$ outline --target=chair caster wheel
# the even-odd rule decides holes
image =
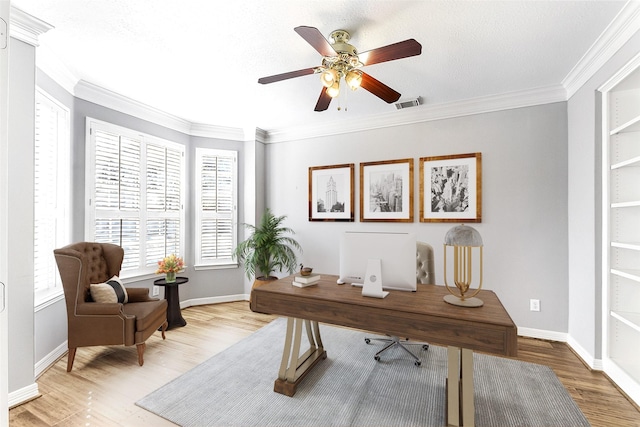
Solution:
[[[416,367],[417,365],[418,367],[421,366],[421,361],[417,361],[414,363]]]
[[[376,361],[380,361],[380,356],[374,356],[374,358]]]
[[[365,342],[366,344],[370,344],[370,339],[369,338],[365,338]]]
[[[424,345],[422,346],[423,350],[427,350],[429,349],[429,345]]]

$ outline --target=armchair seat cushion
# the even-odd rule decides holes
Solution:
[[[151,300],[143,302],[131,302],[123,305],[123,310],[126,315],[132,315],[136,317],[136,331],[147,331],[150,327],[154,329],[158,327],[158,318],[166,318],[167,304],[166,300]]]

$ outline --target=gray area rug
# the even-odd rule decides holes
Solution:
[[[136,402],[138,406],[182,426],[445,426],[445,406],[446,348],[433,345],[426,351],[415,345],[415,352],[419,352],[422,362],[417,368],[411,359],[399,349],[386,352],[379,363],[373,357],[380,344],[365,345],[364,337],[374,335],[321,324],[321,334],[328,358],[317,365],[300,384],[294,397],[288,397],[272,392],[282,353],[286,319],[278,319],[260,330]],[[551,369],[545,366],[474,353],[475,409],[477,426],[589,426],[588,422]]]

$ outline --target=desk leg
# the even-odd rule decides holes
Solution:
[[[318,322],[295,318],[288,318],[283,354],[278,377],[274,385],[274,391],[292,397],[295,393],[297,386],[308,372],[321,360],[326,359],[327,356],[322,344]],[[300,350],[302,338],[302,330],[303,322],[305,327],[309,344],[309,348],[304,354],[300,355]]]
[[[458,426],[473,427],[475,414],[474,401],[473,362],[473,354],[472,350],[449,346],[448,349],[448,371],[446,387],[447,399],[447,423],[451,426]]]

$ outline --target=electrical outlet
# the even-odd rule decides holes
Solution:
[[[535,311],[539,312],[540,310],[540,300],[536,299],[530,299],[530,311]]]
[[[158,296],[159,294],[159,288],[161,287],[157,286],[153,286],[152,295],[153,296]]]

